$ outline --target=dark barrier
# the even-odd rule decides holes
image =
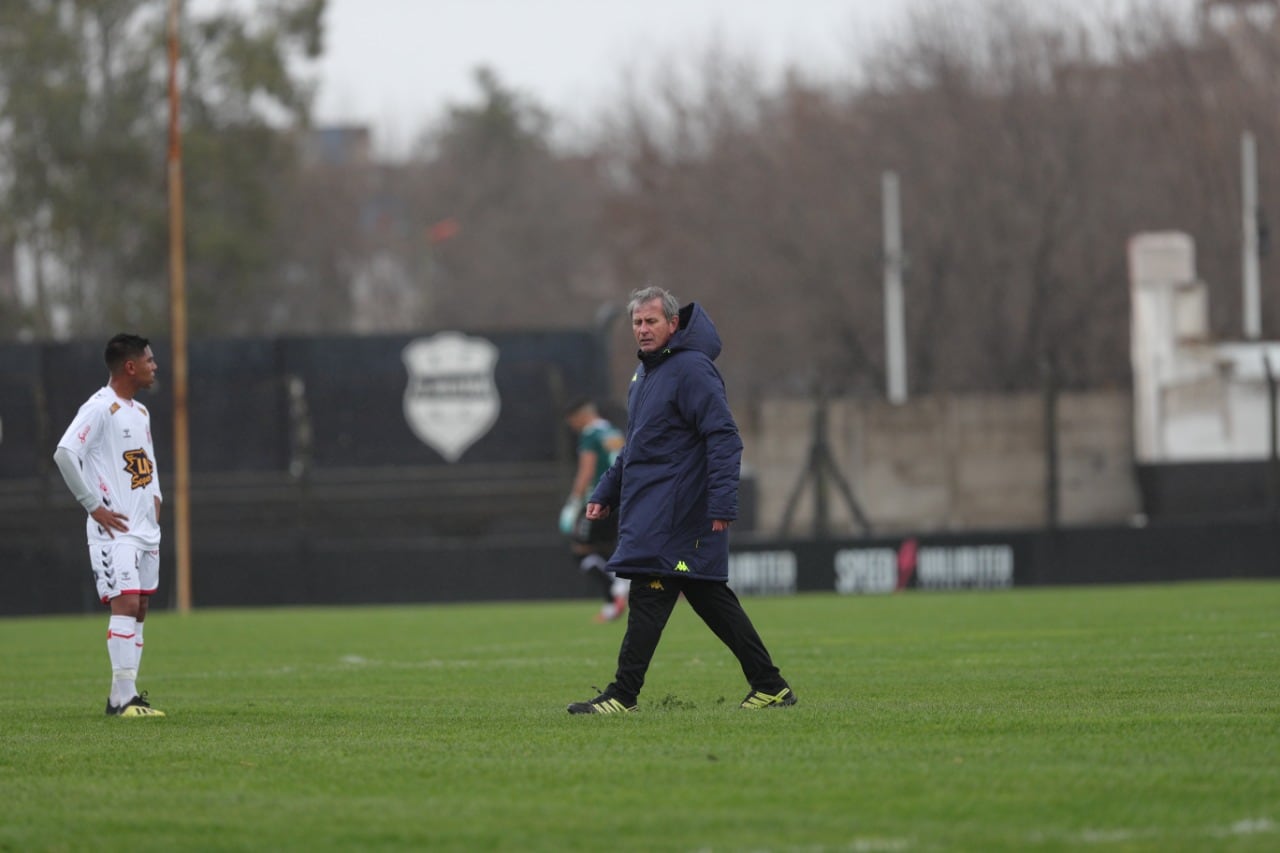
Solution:
[[[834,591],[847,594],[884,593],[906,590],[998,589],[1016,586],[1056,586],[1078,584],[1130,583],[1237,578],[1280,578],[1280,525],[1263,522],[1062,529],[1025,532],[995,532],[814,542],[762,541],[736,544],[731,559],[731,581],[743,594],[783,594],[808,591]]]
[[[582,331],[488,335],[445,333],[415,336],[205,342],[190,347],[192,593],[195,606],[541,599],[585,596],[589,589],[570,561],[555,521],[573,470],[573,445],[560,416],[569,397],[602,389],[602,359],[594,335]],[[731,570],[734,586],[748,596],[825,590],[851,594],[1036,585],[1279,576],[1280,525],[1256,518],[1211,524],[978,533],[829,541],[772,540],[736,533]],[[51,463],[54,445],[81,402],[106,380],[99,342],[0,348],[0,578],[11,592],[0,601],[0,614],[49,613],[97,609],[82,532],[84,519]],[[172,417],[166,345],[155,343],[162,384],[143,399],[152,411],[162,483],[172,500]],[[172,511],[165,515],[161,608],[175,604]],[[749,519],[754,484],[747,481],[742,505]]]
[[[563,409],[573,396],[603,396],[608,370],[596,332],[565,330],[486,333],[450,331],[396,336],[198,341],[189,346],[190,503],[194,601],[203,604],[369,600],[446,600],[476,596],[470,581],[453,577],[505,571],[518,578],[528,574],[526,553],[547,555],[563,549],[555,523],[574,468],[573,440],[563,421]],[[81,403],[108,380],[101,356],[105,341],[0,346],[0,577],[23,594],[7,596],[0,613],[71,612],[95,606],[82,531],[83,519],[51,462],[55,445]],[[170,501],[174,498],[171,357],[167,341],[155,340],[159,382],[138,399],[151,411],[162,487]],[[542,595],[561,596],[580,593],[579,577],[550,576]],[[172,601],[172,529],[163,544],[165,601]],[[501,595],[502,583],[485,581],[482,596]],[[517,582],[510,597],[534,595]]]
[[[41,425],[41,419],[47,414],[42,383],[40,378],[41,362],[39,350],[29,347],[0,347],[0,401],[5,401],[0,408],[0,480],[36,477],[41,471],[39,457],[43,447],[41,440],[49,431]]]
[[[571,561],[566,546],[556,537],[507,538],[503,541],[488,540],[416,541],[410,538],[360,540],[317,537],[302,541],[263,540],[255,544],[254,559],[245,559],[247,549],[239,542],[210,543],[198,565],[209,569],[197,571],[192,585],[197,606],[218,606],[526,600],[565,599],[595,595]]]
[[[189,410],[191,471],[215,473],[277,471],[299,475],[299,469],[367,469],[385,466],[560,462],[567,451],[561,412],[570,397],[605,393],[602,349],[594,332],[568,330],[548,332],[463,333],[447,332],[394,336],[196,341],[189,348]],[[0,347],[0,481],[42,476],[49,470],[53,447],[81,403],[107,380],[100,341]],[[172,448],[171,356],[166,340],[152,342],[159,367],[157,386],[139,398],[149,408],[163,477]]]
[[[373,518],[373,514],[343,522],[284,505],[240,504],[214,512],[193,503],[193,593],[196,607],[562,599],[585,597],[592,593],[568,556],[563,540],[552,531],[556,507],[538,509],[538,531],[502,532],[472,538],[429,536],[412,518],[412,500],[402,518]],[[819,542],[737,538],[731,556],[731,584],[742,595],[783,595],[805,592],[884,594],[913,590],[970,590],[1033,586],[1280,577],[1280,528],[1273,525],[1243,523],[1226,525],[1067,529],[1050,532],[1001,532]],[[75,533],[82,517],[74,507],[50,510],[37,529],[0,542],[0,557],[7,575],[20,578],[23,594],[0,598],[0,614],[73,612],[97,609],[83,545]],[[162,592],[154,606],[174,606],[171,534],[162,549]]]
[[[1280,508],[1280,494],[1275,493],[1279,484],[1273,481],[1271,462],[1264,460],[1168,463],[1136,465],[1135,474],[1145,513],[1154,521],[1172,522],[1232,519],[1266,519],[1270,515],[1273,519]]]
[[[274,341],[246,340],[233,342],[194,342],[189,348],[188,420],[190,425],[190,462],[193,472],[251,472],[288,470],[294,430],[291,426],[287,378],[289,368],[282,345]],[[160,374],[158,386],[149,396],[153,401],[153,430],[163,478],[167,470],[172,483],[172,464],[166,468],[163,463],[172,457],[172,405],[171,356],[166,341],[155,345]]]

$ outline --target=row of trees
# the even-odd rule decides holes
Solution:
[[[637,77],[569,146],[559,143],[553,115],[487,71],[478,71],[476,102],[453,106],[429,125],[412,157],[396,165],[308,158],[303,142],[309,92],[296,60],[320,54],[324,0],[273,0],[250,20],[231,13],[185,22],[189,290],[193,333],[214,335],[587,325],[639,283],[658,282],[709,307],[727,342],[722,367],[735,393],[880,393],[884,386],[880,175],[897,171],[903,190],[909,373],[912,393],[1034,388],[1049,364],[1069,387],[1117,386],[1128,382],[1127,239],[1138,231],[1174,228],[1195,236],[1218,336],[1239,336],[1240,134],[1251,129],[1262,152],[1262,199],[1280,192],[1268,152],[1280,151],[1280,30],[1270,16],[1201,16],[1151,3],[1106,17],[1013,0],[921,5],[886,39],[851,56],[844,80],[767,79],[751,59],[714,48]],[[95,334],[125,322],[154,330],[164,326],[163,72],[159,0],[27,0],[0,11],[0,243],[37,262],[24,276],[0,277],[0,336],[47,336],[63,311],[66,334]],[[1280,329],[1280,303],[1264,296],[1264,330]],[[17,279],[34,280],[36,298],[22,298]]]
[[[100,335],[103,329],[129,325],[158,330],[167,314],[168,222],[166,176],[168,113],[166,42],[168,0],[17,0],[0,4],[0,255],[11,262],[0,268],[0,333],[5,336]],[[183,33],[182,68],[191,308],[194,315],[220,318],[204,328],[215,333],[234,312],[254,313],[269,303],[279,271],[282,213],[275,193],[294,162],[291,143],[278,129],[305,124],[312,92],[290,68],[298,57],[318,57],[324,0],[276,0],[260,3],[254,16],[222,11],[187,23]]]

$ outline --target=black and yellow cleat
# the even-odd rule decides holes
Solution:
[[[166,717],[165,713],[157,709],[152,708],[147,698],[146,692],[134,697],[123,705],[118,707],[112,705],[108,701],[106,714],[123,717]]]
[[[741,702],[740,707],[744,709],[758,709],[772,707],[790,706],[797,704],[797,697],[790,687],[785,687],[775,695],[752,689]]]
[[[602,693],[594,699],[587,702],[570,703],[567,707],[568,714],[606,714],[631,712],[637,709],[637,703],[626,704],[617,698],[606,693]]]

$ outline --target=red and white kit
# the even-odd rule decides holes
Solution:
[[[118,585],[114,582],[105,589],[101,573],[102,559],[107,551],[116,552],[120,546],[134,546],[139,556],[137,560],[108,560],[120,568],[155,564],[162,532],[157,518],[156,501],[162,498],[147,408],[137,401],[120,399],[110,386],[103,386],[82,405],[58,445],[72,452],[80,462],[82,475],[107,507],[128,517],[128,531],[111,534],[89,516],[86,522],[86,535],[99,584],[99,592],[104,599],[123,592],[153,593],[158,583],[158,577],[143,577]],[[136,589],[119,588],[136,584]]]

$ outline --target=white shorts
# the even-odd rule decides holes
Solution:
[[[159,551],[126,541],[89,544],[90,559],[100,600],[105,603],[120,595],[129,594],[153,595],[159,587]]]

